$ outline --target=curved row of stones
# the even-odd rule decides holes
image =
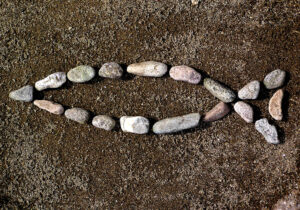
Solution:
[[[67,74],[63,72],[56,72],[35,83],[35,89],[41,91],[50,88],[57,88],[62,86],[67,80],[67,79],[75,83],[82,83],[87,82],[94,78],[96,74],[95,69],[90,66],[82,65],[70,70]],[[214,96],[222,101],[213,108],[213,109],[206,113],[203,119],[204,122],[210,122],[218,120],[227,115],[230,111],[230,103],[234,102],[236,98],[235,93],[227,87],[216,81],[210,78],[205,78],[203,83],[205,88]],[[185,115],[173,117],[161,120],[155,123],[152,129],[154,133],[161,134],[172,133],[196,127],[199,123],[201,117],[199,113],[193,113]],[[79,123],[86,123],[89,119],[89,112],[81,108],[72,108],[65,111],[63,106],[54,102],[45,100],[35,100],[34,105],[51,113],[60,115],[64,113],[66,118],[73,120]],[[138,76],[155,77],[161,77],[166,74],[168,67],[163,63],[152,61],[138,63],[132,64],[127,67],[127,72]],[[150,123],[147,118],[140,116],[124,116],[120,118],[121,129],[125,132],[129,132],[137,134],[145,134],[149,132]],[[174,80],[187,82],[193,84],[198,84],[201,80],[201,74],[194,69],[183,64],[182,66],[175,66],[170,69],[169,74]],[[269,124],[268,119],[264,118],[255,121],[255,127],[265,138],[267,142],[274,144],[279,144],[278,134],[275,126]],[[269,114],[276,120],[282,120],[282,102],[284,91],[280,88],[271,98],[269,104]],[[247,84],[238,91],[238,98],[242,100],[250,100],[257,99],[260,91],[260,81],[254,80]],[[263,83],[267,89],[273,89],[281,87],[284,84],[286,72],[278,69],[268,74],[264,79]],[[116,79],[121,78],[123,74],[123,69],[119,64],[113,62],[105,63],[99,70],[98,75],[105,78]],[[253,123],[253,109],[248,103],[241,101],[237,101],[233,106],[236,113],[248,123]],[[33,94],[34,88],[29,85],[17,90],[10,92],[9,97],[15,100],[28,102],[33,101]],[[92,123],[95,127],[107,130],[113,130],[117,122],[111,117],[106,115],[98,115],[93,118]]]

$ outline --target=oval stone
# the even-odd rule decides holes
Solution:
[[[124,132],[128,132],[138,134],[145,134],[149,132],[149,126],[150,124],[148,119],[144,117],[138,116],[124,116],[120,118],[120,122],[121,128]]]
[[[203,120],[205,122],[210,122],[218,120],[222,118],[227,115],[230,111],[230,107],[225,103],[223,102],[219,102],[215,107],[205,114],[205,116]]]
[[[235,102],[234,109],[247,123],[249,123],[253,122],[253,111],[252,107],[248,104],[244,102],[240,101],[236,103]]]
[[[67,74],[67,78],[71,81],[77,83],[83,83],[89,81],[95,77],[95,70],[91,66],[85,65],[80,65],[82,66],[78,66],[70,70]]]
[[[263,82],[266,88],[269,89],[274,89],[282,86],[284,83],[286,75],[286,72],[279,69],[277,69],[273,71],[266,75]]]
[[[109,62],[111,63],[105,63],[100,69],[98,73],[99,76],[106,78],[116,79],[121,78],[123,74],[123,70],[122,67],[118,64],[114,62]]]
[[[99,116],[95,116],[92,121],[93,126],[109,131],[113,129],[114,128],[116,123],[115,120],[113,120],[110,116],[104,115],[97,115]]]
[[[222,101],[226,103],[228,103],[233,102],[236,97],[235,93],[231,90],[218,82],[213,80],[209,78],[205,78],[204,81],[204,85],[207,90],[214,96]]]
[[[164,75],[167,71],[167,65],[163,63],[152,61],[147,61],[145,62],[137,63],[129,65],[127,68],[127,72],[133,74],[140,76],[153,77],[160,77]]]
[[[33,87],[30,85],[26,85],[28,86],[25,86],[19,89],[12,91],[9,93],[9,97],[14,100],[26,102],[31,102],[33,99]]]
[[[240,90],[239,89],[238,96],[239,98],[244,100],[247,99],[257,99],[258,96],[260,91],[260,82],[256,80],[252,81],[246,85]]]
[[[80,108],[70,108],[72,109],[67,109],[65,112],[65,117],[69,119],[77,122],[83,124],[87,122],[89,118],[89,112],[87,110]]]
[[[35,100],[34,102],[34,106],[35,105],[40,108],[54,114],[60,115],[63,114],[64,110],[64,108],[61,104],[55,103],[51,101],[45,100]]]
[[[276,120],[282,120],[283,116],[282,111],[282,102],[284,94],[284,92],[281,88],[280,90],[276,91],[272,97],[271,98],[269,102],[269,112],[272,117]]]
[[[277,130],[275,126],[269,124],[268,120],[265,118],[258,120],[255,123],[255,127],[258,132],[262,134],[268,143],[275,144],[279,144],[280,142],[278,138],[278,135]]]
[[[183,65],[179,66],[175,66],[171,68],[169,73],[170,77],[174,79],[174,80],[183,81],[193,84],[197,84],[200,82],[201,78],[201,74],[199,73],[194,69],[190,67]]]
[[[62,86],[66,81],[66,76],[65,72],[57,72],[55,73],[54,73],[41,80],[37,81],[35,84],[35,88],[39,91],[41,91],[45,89],[52,88],[58,88]]]

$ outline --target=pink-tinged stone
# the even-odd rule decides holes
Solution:
[[[272,117],[276,120],[282,120],[283,116],[282,111],[282,101],[284,93],[285,92],[281,89],[277,91],[276,91],[272,97],[269,102],[269,112]]]
[[[34,103],[34,105],[51,113],[59,115],[63,114],[64,110],[64,107],[61,105],[57,103],[51,102],[53,101],[43,100],[35,100]]]
[[[173,80],[184,81],[193,84],[197,84],[200,82],[201,78],[201,74],[197,72],[197,71],[190,67],[183,65],[181,66],[175,66],[171,68],[169,73],[171,78],[175,79]]]
[[[236,103],[235,102],[234,109],[247,123],[249,123],[253,122],[253,111],[252,107],[248,104],[244,102],[240,101]]]
[[[230,107],[225,103],[223,102],[219,102],[215,107],[205,114],[205,116],[203,120],[205,122],[210,122],[218,120],[222,118],[227,115],[230,111]]]

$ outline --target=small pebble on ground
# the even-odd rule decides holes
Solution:
[[[64,108],[61,104],[55,103],[51,101],[45,100],[35,100],[34,102],[34,106],[35,105],[40,108],[54,114],[60,115],[63,114],[64,110]]]
[[[109,131],[113,129],[114,128],[116,124],[115,120],[110,117],[111,116],[103,115],[97,115],[99,116],[95,116],[92,121],[93,126]]]
[[[121,128],[124,132],[128,132],[138,134],[145,134],[149,132],[149,128],[150,124],[148,119],[144,117],[140,116],[124,116],[120,118],[120,122]]]
[[[269,102],[269,112],[272,117],[276,120],[282,120],[283,116],[282,111],[282,102],[284,94],[284,93],[283,89],[279,89],[281,90],[276,91],[272,97],[271,98]]]
[[[236,113],[240,115],[242,119],[243,119],[248,123],[252,123],[253,121],[253,108],[248,104],[244,102],[240,101],[234,104],[234,109],[236,112]]]
[[[206,113],[204,118],[203,121],[206,122],[210,122],[218,120],[222,118],[227,115],[230,111],[230,106],[223,102],[220,102],[213,108],[208,112]]]
[[[35,88],[39,91],[41,91],[50,88],[58,88],[62,86],[66,81],[66,76],[65,72],[58,72],[51,74],[45,78],[36,82],[35,84]]]
[[[278,135],[276,127],[274,125],[270,125],[267,119],[265,118],[258,120],[255,123],[255,127],[258,132],[262,134],[267,142],[273,144],[279,144],[280,142],[278,138]]]
[[[286,72],[279,69],[277,69],[273,71],[266,75],[263,82],[266,88],[269,89],[273,89],[281,87],[284,83],[285,82]]]
[[[122,67],[118,64],[114,62],[109,62],[111,63],[105,63],[100,69],[98,73],[99,76],[106,78],[116,79],[121,78],[123,74],[123,70]]]
[[[67,78],[71,81],[77,83],[82,83],[87,82],[94,78],[96,73],[95,72],[94,68],[90,66],[86,65],[80,65],[70,70],[67,74]]]
[[[9,93],[9,97],[14,100],[26,102],[31,102],[33,99],[33,87],[30,85],[26,85],[28,86],[25,86],[17,90],[12,91]]]
[[[87,122],[89,118],[89,112],[81,108],[70,108],[72,109],[67,109],[65,112],[65,117],[69,119],[77,122],[83,124]]]
[[[127,72],[133,74],[140,76],[153,77],[162,77],[167,71],[167,65],[163,63],[152,61],[145,61],[147,62],[136,63],[132,64],[127,67]]]
[[[226,103],[229,103],[233,101],[236,97],[235,93],[231,90],[218,82],[213,80],[214,79],[206,78],[204,80],[204,85],[207,90],[214,96],[222,101]]]
[[[257,99],[258,96],[260,91],[260,82],[256,80],[252,81],[246,85],[240,90],[239,89],[238,96],[239,98],[244,100],[247,99]]]
[[[180,81],[184,81],[193,84],[197,84],[200,82],[201,78],[201,74],[194,69],[190,67],[183,65],[181,66],[175,66],[171,68],[169,73],[170,77],[174,79],[175,80]]]

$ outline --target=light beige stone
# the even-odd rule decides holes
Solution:
[[[60,115],[63,114],[64,110],[64,107],[60,104],[50,101],[46,100],[36,100],[34,101],[34,105],[35,105],[40,108],[54,114]]]
[[[283,116],[282,111],[282,102],[284,94],[284,93],[283,89],[279,89],[281,90],[276,91],[272,97],[271,98],[269,102],[269,112],[272,117],[276,120],[282,120]]]

